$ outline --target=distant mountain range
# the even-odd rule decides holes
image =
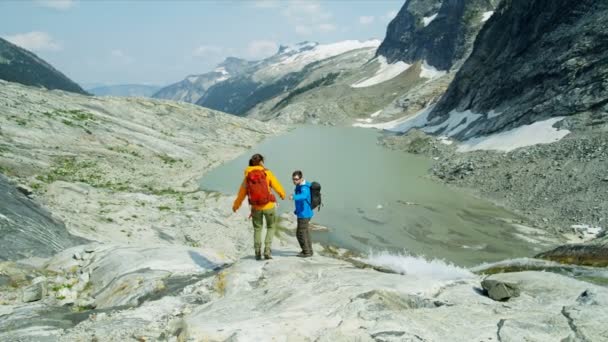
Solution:
[[[58,89],[76,93],[87,94],[79,85],[67,77],[48,63],[33,53],[7,41],[0,37],[0,78],[7,81],[19,83],[30,86],[42,87],[48,89]]]
[[[134,84],[127,84],[123,85],[113,85],[93,87],[86,90],[94,95],[99,96],[114,96],[137,97],[150,97],[162,88],[159,86],[144,85]]]
[[[226,80],[232,76],[240,73],[252,65],[256,63],[233,57],[228,57],[212,71],[203,74],[189,75],[183,80],[163,88],[157,92],[151,97],[162,99],[166,99],[184,102],[195,103],[200,99],[209,88],[219,82]]]

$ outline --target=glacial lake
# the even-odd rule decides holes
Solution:
[[[517,231],[508,221],[518,217],[504,209],[429,179],[428,170],[431,164],[427,158],[388,149],[377,144],[380,132],[370,129],[343,127],[302,126],[284,135],[268,139],[236,159],[222,165],[205,175],[201,182],[201,188],[235,195],[243,178],[243,172],[252,153],[261,153],[266,158],[265,166],[276,175],[288,194],[294,192],[290,174],[300,168],[308,181],[317,181],[322,184],[323,206],[319,212],[315,211],[313,222],[329,227],[330,231],[313,233],[313,240],[366,253],[386,251],[442,259],[463,266],[469,266],[518,257],[530,257],[540,251],[538,246],[517,237]],[[293,212],[293,201],[279,201],[279,212]],[[246,200],[240,210],[248,210]]]

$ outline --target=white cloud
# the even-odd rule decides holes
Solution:
[[[221,53],[225,50],[221,47],[210,45],[201,45],[196,48],[193,52],[193,56],[198,57],[206,57],[210,55],[216,55]]]
[[[390,10],[384,17],[384,18],[386,21],[390,21],[396,17],[398,13],[398,11],[396,10]]]
[[[276,42],[267,40],[256,40],[251,42],[250,42],[247,48],[247,53],[249,57],[254,58],[262,58],[270,56],[274,54],[278,51],[278,46]]]
[[[134,62],[134,58],[130,56],[123,51],[119,49],[115,49],[110,52],[110,54],[113,60],[117,61],[124,64],[130,64]]]
[[[360,16],[359,19],[359,23],[363,25],[368,25],[373,23],[375,19],[375,17],[373,16]]]
[[[318,25],[318,28],[320,32],[330,32],[335,30],[336,29],[335,25],[326,23]]]
[[[309,35],[315,32],[319,32],[323,33],[335,30],[336,26],[331,21],[333,16],[331,12],[323,8],[320,2],[315,0],[310,0],[306,1],[295,1],[283,2],[284,7],[280,13],[287,18],[290,23],[294,25],[295,32],[300,35]]]
[[[37,51],[58,51],[62,49],[61,45],[52,38],[48,33],[44,32],[37,31],[33,31],[33,32],[11,35],[3,37],[12,43],[28,50]]]
[[[60,10],[66,10],[71,8],[75,5],[76,1],[74,0],[39,0],[38,3],[41,6],[55,9]]]

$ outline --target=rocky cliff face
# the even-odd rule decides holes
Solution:
[[[9,260],[14,260],[31,257],[48,257],[69,247],[87,242],[87,240],[75,237],[69,234],[65,226],[60,222],[52,218],[51,214],[27,197],[11,184],[6,177],[0,174],[0,217],[0,261]]]
[[[205,93],[209,88],[218,83],[226,80],[241,73],[255,63],[241,59],[232,57],[228,57],[225,61],[219,64],[213,71],[202,74],[188,76],[183,80],[174,84],[170,85],[159,90],[152,95],[153,98],[174,100],[183,102],[196,103]]]
[[[459,71],[450,87],[429,116],[432,123],[437,124],[448,119],[451,111],[462,112],[467,111],[484,114],[473,122],[466,122],[467,128],[460,131],[457,137],[464,139],[506,130],[555,116],[566,116],[586,112],[591,115],[600,117],[608,111],[608,13],[608,2],[589,0],[576,1],[560,0],[535,0],[531,1],[503,1],[492,17],[480,32],[470,57]]]
[[[428,64],[441,70],[448,70],[467,57],[472,47],[475,37],[498,3],[498,0],[412,0],[406,2],[398,14],[388,26],[386,37],[377,51],[377,55],[385,56],[390,63],[401,61],[410,63],[420,60],[426,60]]]
[[[49,64],[31,52],[21,48],[1,38],[0,39],[0,79],[13,82],[50,89],[58,89],[83,94],[87,94],[81,87]]]

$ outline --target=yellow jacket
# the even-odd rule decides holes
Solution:
[[[253,170],[264,170],[265,168],[262,166],[250,166],[245,169],[244,174],[244,179],[240,187],[237,197],[234,202],[232,207],[233,211],[237,211],[240,207],[243,201],[247,195],[246,183],[246,179],[249,172]],[[281,199],[285,200],[285,192],[282,186],[276,178],[271,171],[266,169],[266,173],[267,177],[266,178],[269,188],[274,190],[278,194]],[[253,206],[253,210],[264,210],[271,209],[275,207],[275,202],[270,202],[262,206]]]

